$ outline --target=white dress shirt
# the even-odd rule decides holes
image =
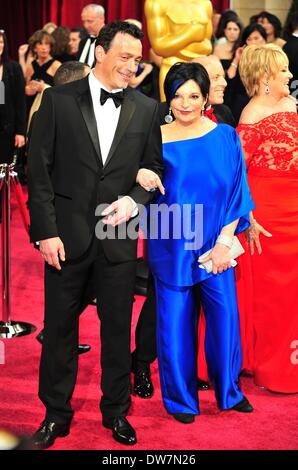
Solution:
[[[112,99],[108,99],[103,106],[100,102],[101,88],[102,88],[109,92],[105,86],[97,79],[92,71],[89,75],[89,84],[97,126],[99,140],[103,164],[105,164],[107,158],[112,144],[120,116],[121,107],[120,105],[117,109]],[[133,217],[137,215],[138,211],[137,205],[133,199],[127,196],[133,204],[133,210],[132,215]],[[122,91],[122,89],[114,89],[110,92],[116,92]]]
[[[86,63],[92,68],[94,64],[95,60],[95,39],[91,44],[91,40],[92,39],[88,38],[82,51],[79,61],[83,63]]]

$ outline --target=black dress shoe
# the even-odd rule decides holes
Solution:
[[[254,410],[252,406],[249,402],[248,399],[244,396],[242,400],[237,404],[233,407],[230,409],[240,412],[244,412],[248,413],[249,412],[253,412]]]
[[[78,347],[78,354],[83,354],[89,352],[91,348],[91,346],[87,344],[79,344]],[[43,331],[42,329],[39,334],[36,337],[37,341],[41,344],[43,343],[44,336]]]
[[[123,444],[128,445],[133,445],[137,443],[136,432],[124,416],[116,416],[118,417],[108,418],[110,417],[103,418],[102,422],[103,426],[109,429],[112,429],[112,435],[115,440]]]
[[[83,354],[89,352],[91,348],[91,346],[87,344],[79,344],[78,347],[78,354]]]
[[[50,422],[46,420],[44,420],[41,425],[37,432],[33,435],[32,440],[35,447],[39,449],[45,449],[53,445],[57,437],[64,437],[68,435],[70,426],[69,424],[59,424],[54,422]]]
[[[134,384],[133,389],[135,394],[144,399],[147,399],[152,397],[154,392],[154,388],[151,380],[151,376],[150,369],[146,371],[145,370],[139,371],[134,374]]]
[[[209,383],[199,378],[198,379],[198,390],[202,391],[206,391],[210,389]]]
[[[176,420],[184,424],[189,424],[193,423],[195,419],[195,415],[194,414],[184,413],[176,413],[172,415]]]

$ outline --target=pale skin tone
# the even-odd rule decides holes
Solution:
[[[103,26],[105,21],[104,16],[100,15],[95,11],[91,8],[83,9],[83,10],[81,14],[81,18],[83,27],[87,30],[88,34],[94,36],[98,36],[100,30]]]
[[[296,112],[296,107],[295,103],[289,95],[290,93],[288,84],[290,79],[292,78],[292,75],[288,68],[288,63],[285,62],[279,66],[278,70],[270,75],[266,74],[263,75],[259,83],[259,91],[250,101],[243,111],[240,118],[240,124],[253,124],[273,114],[281,112]],[[247,241],[250,247],[251,254],[254,254],[255,248],[260,255],[262,251],[260,240],[260,233],[267,237],[272,237],[272,234],[267,231],[259,224],[255,220],[252,213],[250,214],[251,222],[255,222],[250,230],[246,231],[246,235]],[[265,90],[267,82],[271,93],[267,94],[266,95]]]
[[[14,145],[19,148],[23,147],[25,144],[25,136],[17,134],[16,134],[14,138],[15,140]],[[0,59],[1,59],[4,49],[4,40],[2,35],[0,35]],[[1,63],[0,68],[0,81],[2,80],[3,76],[3,66]]]
[[[142,57],[142,46],[141,41],[126,34],[117,33],[109,49],[106,53],[101,46],[97,46],[95,53],[96,57],[96,64],[94,72],[95,77],[110,91],[127,87],[132,77],[136,72]],[[124,197],[109,205],[101,215],[106,216],[103,220],[104,224],[115,226],[127,221],[131,218],[133,207],[132,201],[128,197]],[[49,265],[54,266],[57,270],[61,270],[61,266],[60,261],[66,261],[64,246],[62,240],[58,237],[40,241],[40,251],[45,260]]]

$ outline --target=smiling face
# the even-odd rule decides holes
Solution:
[[[268,81],[269,89],[270,87],[270,92],[275,98],[280,99],[289,95],[290,94],[289,85],[288,87],[289,81],[293,76],[289,70],[287,61],[283,63],[285,64],[281,64],[277,73],[273,76],[269,77]]]
[[[106,52],[104,50],[101,45],[96,47],[96,56],[97,62],[95,70],[95,74],[104,85],[110,90],[114,89],[127,88],[130,80],[136,73],[142,57],[142,45],[141,41],[126,33],[117,33],[112,42],[110,49]]]
[[[185,125],[191,124],[198,120],[200,117],[205,104],[206,104],[206,99],[202,95],[199,85],[193,80],[189,80],[182,85],[182,86],[178,88],[173,99],[171,101],[170,105],[173,113],[177,122]]]
[[[220,62],[215,60],[211,62],[205,66],[209,76],[210,82],[209,96],[208,103],[212,105],[217,104],[222,104],[224,100],[224,92],[227,85],[225,78],[225,73],[223,68]]]

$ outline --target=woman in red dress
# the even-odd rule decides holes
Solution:
[[[238,290],[244,359],[244,368],[252,369],[256,384],[276,392],[291,393],[298,392],[298,297],[297,293],[298,275],[298,118],[295,102],[289,96],[288,82],[292,76],[288,68],[288,58],[277,45],[248,46],[243,52],[240,64],[240,75],[248,93],[252,98],[242,113],[238,130],[246,159],[249,184],[256,208],[251,218],[252,223],[249,234],[252,247],[262,229],[255,219],[259,220],[272,234],[272,238],[264,238],[261,256],[247,254],[239,259],[239,268]]]

